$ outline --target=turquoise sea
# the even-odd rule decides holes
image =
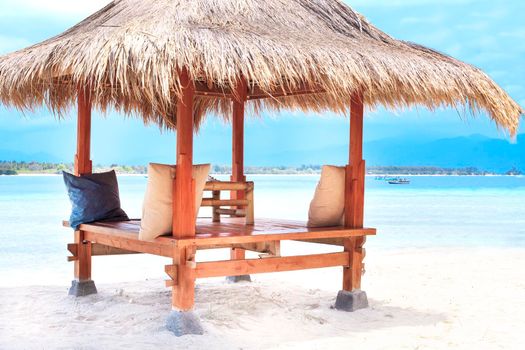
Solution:
[[[412,176],[410,185],[392,185],[367,177],[365,224],[378,229],[378,235],[368,239],[367,247],[385,249],[437,247],[525,247],[525,177],[505,177],[501,176],[469,177]],[[56,269],[63,270],[67,268],[65,245],[72,241],[71,230],[61,227],[61,221],[68,218],[70,207],[62,178],[58,176],[22,176],[14,177],[0,176],[0,273],[34,268],[51,271]],[[256,216],[306,220],[309,204],[319,176],[288,176],[261,175],[247,177],[255,182],[255,196]],[[143,176],[120,176],[119,181],[123,208],[132,218],[139,218],[147,179]]]

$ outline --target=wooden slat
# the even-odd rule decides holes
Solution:
[[[302,239],[297,241],[299,241],[309,243],[324,244],[329,245],[340,246],[344,246],[344,239],[342,238],[317,238],[315,239]]]
[[[139,235],[128,235],[126,236],[113,234],[100,230],[103,232],[96,232],[84,231],[84,239],[101,244],[126,250],[162,256],[169,257],[173,257],[173,245],[170,241],[156,239],[158,240],[151,242],[137,240]]]
[[[97,243],[96,243],[92,245],[92,256],[101,256],[118,255],[135,254],[139,254],[140,252],[133,251],[127,250],[122,249]]]
[[[201,206],[244,206],[248,205],[248,200],[242,199],[224,199],[218,200],[211,198],[204,198],[203,197]]]
[[[271,233],[246,235],[235,235],[227,232],[210,235],[202,234],[193,239],[181,239],[177,241],[177,245],[182,246],[194,245],[194,246],[198,247],[202,245],[225,244],[233,244],[261,242],[277,240],[295,240],[323,238],[359,237],[366,235],[375,235],[376,230],[371,228],[353,229],[341,228],[337,229],[322,231],[312,231],[310,232],[305,230],[287,231],[276,231]]]
[[[241,190],[245,190],[251,188],[254,186],[253,182],[241,182],[221,181],[210,181],[205,184],[205,186],[204,190],[207,191],[216,191]]]
[[[261,259],[235,260],[197,263],[196,270],[196,278],[227,276],[247,275],[257,273],[277,272],[329,267],[340,266],[349,266],[349,256],[345,253],[331,253],[325,254],[285,257],[273,257]]]
[[[313,240],[340,239],[350,237],[358,237],[366,235],[374,235],[377,231],[371,228],[355,229],[350,229],[343,227],[315,228],[307,228],[305,223],[287,220],[258,219],[253,226],[246,226],[242,218],[225,218],[219,223],[214,223],[207,219],[199,220],[197,226],[197,233],[195,238],[177,240],[170,236],[160,237],[153,242],[139,241],[138,236],[140,228],[140,221],[136,220],[132,221],[112,223],[97,223],[80,225],[80,229],[86,232],[88,238],[94,242],[131,251],[167,256],[172,256],[170,251],[173,246],[181,246],[194,245],[198,248],[206,249],[212,247],[230,247],[236,244],[240,244],[286,240]]]

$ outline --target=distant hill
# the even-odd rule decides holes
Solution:
[[[58,163],[62,161],[59,157],[56,157],[50,154],[42,152],[33,154],[30,154],[22,152],[9,150],[0,150],[0,160],[9,161],[20,161],[29,162],[33,161],[37,162],[41,162]]]
[[[491,172],[502,173],[514,168],[525,172],[525,134],[520,134],[514,143],[501,139],[495,139],[480,135],[473,135],[465,137],[446,138],[426,141],[403,138],[389,138],[364,143],[364,154],[368,167],[383,166],[398,166],[454,168],[467,168],[471,167]],[[316,148],[315,143],[309,142],[302,145],[305,149],[295,150],[285,150],[274,152],[261,148],[256,149],[246,148],[246,165],[270,167],[280,166],[299,167],[303,165],[346,164],[348,157],[348,146],[339,146],[327,148]],[[0,160],[8,160],[46,162],[54,163],[69,162],[72,160],[64,160],[47,153],[28,154],[19,152],[0,150]],[[229,149],[208,156],[206,160],[218,165],[227,165],[229,161]],[[155,155],[151,154],[129,162],[120,162],[129,165],[144,165],[152,161],[158,161]]]
[[[506,140],[494,139],[479,135],[441,139],[426,142],[394,139],[387,139],[365,143],[365,154],[368,166],[387,166],[391,165],[402,166],[432,166],[457,168],[472,167],[497,172],[504,172],[512,168],[525,170],[525,133],[517,137],[516,143],[511,143]]]

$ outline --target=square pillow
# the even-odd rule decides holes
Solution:
[[[322,169],[321,177],[316,189],[314,197],[311,202],[309,210],[309,217],[307,227],[322,227],[339,226],[343,224],[344,220],[345,181],[346,171],[345,167],[341,167],[325,165]]]
[[[144,200],[141,224],[139,235],[139,240],[153,240],[158,237],[164,235],[171,234],[173,222],[173,183],[176,173],[176,166],[150,163],[148,167],[148,182]],[[203,193],[210,169],[210,164],[193,165],[192,174],[195,184],[195,219],[201,205]]]
[[[72,210],[70,218],[70,226],[76,230],[81,224],[99,221],[105,222],[116,221],[128,221],[129,219],[125,212],[121,208],[118,184],[116,174],[114,171],[104,173],[90,174],[81,176],[77,176],[63,171],[63,176],[64,180],[72,206]]]

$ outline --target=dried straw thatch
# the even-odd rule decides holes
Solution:
[[[63,34],[36,45],[0,58],[0,102],[26,110],[46,104],[56,112],[63,112],[74,103],[78,86],[90,86],[95,105],[103,110],[111,106],[126,113],[137,112],[148,122],[152,121],[165,126],[174,126],[174,96],[180,91],[177,68],[186,66],[194,79],[223,87],[234,86],[241,76],[265,92],[271,92],[281,87],[293,88],[305,84],[319,87],[322,93],[307,95],[270,98],[249,102],[256,112],[263,108],[278,109],[287,108],[319,111],[330,110],[338,112],[347,111],[350,96],[358,90],[363,92],[365,103],[370,106],[383,105],[392,108],[405,107],[417,104],[434,109],[442,106],[467,107],[472,111],[486,110],[497,124],[515,134],[523,110],[491,79],[479,69],[429,49],[410,43],[396,40],[379,30],[339,0],[116,0]],[[195,121],[200,122],[206,113],[215,112],[229,119],[231,105],[227,99],[212,97],[199,97],[196,102]]]

